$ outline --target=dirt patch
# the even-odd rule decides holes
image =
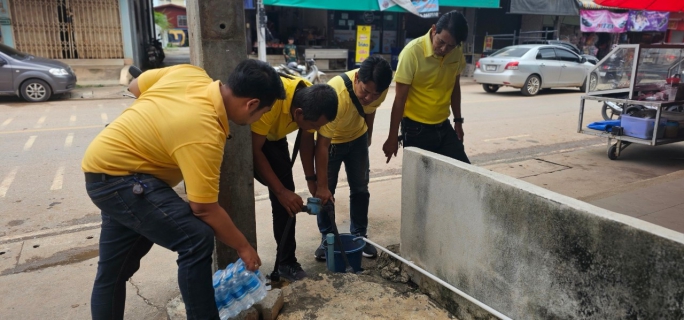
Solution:
[[[283,289],[285,305],[278,319],[367,319],[371,318],[396,319],[455,319],[450,313],[436,305],[430,298],[417,292],[415,288],[408,285],[394,283],[384,280],[374,271],[369,270],[361,274],[324,273],[315,279],[311,278],[293,283]]]

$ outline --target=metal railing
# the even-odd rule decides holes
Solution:
[[[25,52],[42,57],[54,59],[123,59],[123,46],[119,5],[118,0],[9,0],[9,6],[12,17],[12,25],[16,49]]]

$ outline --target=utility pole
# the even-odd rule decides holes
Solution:
[[[266,51],[266,33],[267,17],[264,9],[263,0],[257,0],[257,18],[256,16],[257,26],[258,52],[258,59],[262,61],[267,62]]]
[[[211,77],[227,83],[229,75],[240,61],[247,59],[243,1],[209,0],[187,0],[191,64],[204,68]],[[227,211],[237,227],[255,249],[257,244],[254,200],[253,169],[250,126],[237,126],[231,121],[230,128],[232,138],[227,141],[221,169],[219,203]],[[237,252],[216,240],[214,256],[214,270],[224,267],[238,259]]]

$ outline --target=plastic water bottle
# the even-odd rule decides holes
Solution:
[[[222,302],[222,306],[219,310],[219,315],[221,320],[226,320],[234,317],[238,315],[241,311],[242,310],[237,310],[238,307],[234,300],[230,294],[228,294]]]
[[[237,305],[238,313],[249,308],[253,302],[253,300],[250,304],[250,299],[242,284],[238,279],[237,275],[232,274],[227,280],[227,284],[228,290],[234,299]]]
[[[212,280],[213,279],[212,283],[214,290],[215,296],[215,300],[218,310],[222,307],[223,300],[222,302],[222,297],[225,296],[225,288],[222,284],[223,276],[223,271],[225,270],[219,270],[214,273]]]
[[[254,273],[245,269],[244,266],[239,266],[236,271],[236,276],[243,285],[247,293],[250,298],[252,303],[260,301],[265,297],[265,291],[263,283],[259,279]]]

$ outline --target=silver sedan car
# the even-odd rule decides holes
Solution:
[[[484,90],[489,93],[495,93],[502,86],[520,88],[523,95],[528,96],[535,95],[545,88],[566,87],[579,87],[581,91],[586,91],[587,82],[591,88],[595,88],[598,80],[597,75],[592,74],[587,78],[588,73],[595,66],[585,60],[586,59],[563,47],[552,45],[517,45],[504,48],[485,58],[481,59],[477,62],[473,80],[482,84]]]

